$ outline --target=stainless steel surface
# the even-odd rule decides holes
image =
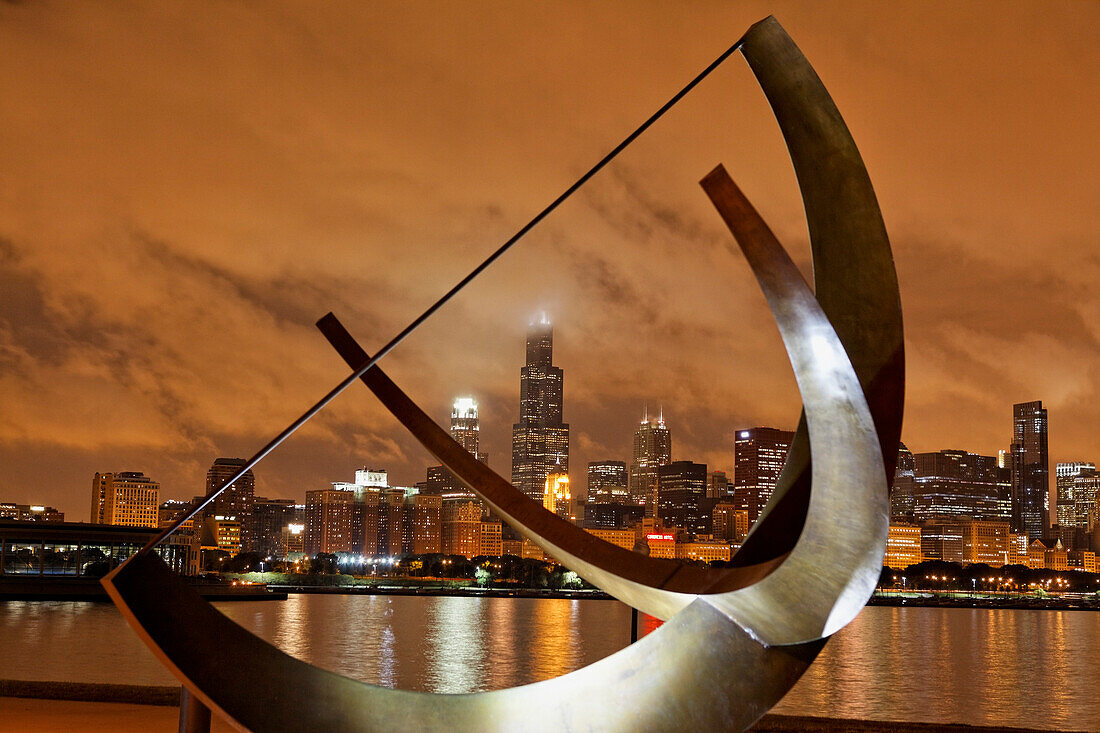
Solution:
[[[887,481],[892,483],[902,423],[904,388],[904,348],[900,295],[889,242],[877,200],[862,158],[835,104],[811,65],[773,17],[756,24],[742,39],[742,51],[771,105],[792,159],[806,211],[813,259],[815,295],[844,346],[862,384],[878,433]],[[809,494],[810,452],[805,419],[801,420],[776,489],[734,561],[750,565],[791,550],[801,531]]]
[[[401,728],[461,730],[740,730],[752,724],[793,685],[831,634],[856,616],[875,584],[885,543],[889,464],[882,454],[889,440],[895,453],[901,414],[900,319],[865,310],[860,299],[897,304],[897,291],[887,242],[872,190],[847,131],[814,73],[774,18],[756,24],[744,38],[747,56],[772,104],[792,152],[816,241],[814,254],[823,258],[817,282],[834,277],[844,285],[828,301],[850,342],[839,337],[817,299],[766,226],[720,167],[702,184],[745,253],[775,315],[802,394],[811,462],[773,504],[752,539],[759,559],[713,573],[640,556],[602,542],[544,510],[468,454],[387,379],[331,315],[318,324],[350,365],[417,438],[503,517],[575,571],[622,600],[670,621],[641,641],[590,666],[555,679],[506,690],[466,695],[433,695],[374,687],[326,672],[289,657],[228,620],[200,598],[153,553],[136,555],[104,579],[104,586],[136,632],[198,699],[247,729],[359,731]],[[829,234],[867,235],[845,249]],[[811,195],[817,166],[827,182]],[[875,292],[841,292],[860,281]],[[774,544],[762,530],[768,521],[778,529]],[[847,217],[867,219],[850,226],[829,224]],[[851,279],[844,268],[868,273]],[[886,261],[891,278],[875,267]],[[873,395],[874,416],[863,391]]]

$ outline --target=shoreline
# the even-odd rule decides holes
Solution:
[[[181,688],[176,686],[150,686],[95,683],[60,682],[0,679],[0,709],[4,709],[11,723],[13,713],[26,730],[43,730],[57,716],[77,713],[97,722],[105,729],[120,731],[149,729],[143,726],[152,718],[171,720],[176,714],[172,708],[178,708]],[[1036,733],[1050,729],[1044,729],[962,724],[895,721],[767,714],[750,730],[759,733],[799,733],[817,731],[824,733],[880,733],[888,731],[902,731],[916,733]],[[226,723],[215,716],[216,723]],[[1081,731],[1064,733],[1086,733]]]

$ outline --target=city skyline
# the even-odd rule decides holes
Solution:
[[[215,456],[247,456],[345,373],[311,323],[332,308],[369,349],[386,339],[733,40],[729,35],[773,11],[814,61],[859,140],[892,237],[904,304],[910,372],[903,439],[915,453],[954,449],[992,456],[1011,444],[1011,405],[1040,398],[1050,413],[1049,463],[1098,460],[1092,413],[1098,397],[1096,212],[1089,182],[1096,179],[1094,99],[1078,93],[1099,53],[1085,30],[1100,20],[1095,6],[973,4],[962,10],[889,8],[853,3],[841,12],[782,3],[672,9],[642,3],[626,25],[614,10],[565,6],[552,13],[514,8],[364,8],[339,30],[323,12],[257,19],[228,6],[185,17],[148,7],[0,5],[0,59],[15,72],[2,81],[3,167],[20,173],[0,187],[0,324],[5,368],[0,373],[0,497],[51,505],[80,520],[93,472],[143,470],[171,497],[191,498]],[[695,185],[701,174],[723,160],[802,264],[807,250],[797,189],[767,105],[736,57],[488,274],[383,362],[384,368],[441,422],[454,394],[477,394],[490,466],[507,476],[519,340],[530,312],[550,310],[559,328],[558,365],[570,373],[571,475],[591,461],[626,458],[639,405],[663,403],[679,457],[729,469],[733,430],[754,425],[794,428],[799,400],[771,320],[742,260],[725,252],[720,226]],[[366,463],[385,466],[410,485],[432,460],[357,387],[257,468],[257,495],[298,497]],[[253,49],[285,48],[277,62]]]

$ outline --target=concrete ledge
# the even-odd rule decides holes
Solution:
[[[96,683],[13,680],[0,680],[0,697],[27,698],[92,702],[102,702],[165,706],[179,706],[181,688],[177,686],[154,686]]]

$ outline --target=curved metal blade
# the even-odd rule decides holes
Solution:
[[[790,689],[812,661],[824,642],[767,649],[714,609],[697,602],[635,644],[589,666],[554,679],[500,691],[447,695],[396,690],[363,683],[313,666],[288,655],[233,622],[200,597],[155,554],[137,556],[116,571],[104,585],[128,622],[166,667],[207,706],[246,731],[290,733],[361,733],[365,731],[447,731],[456,733],[594,731],[738,731],[751,726]]]
[[[816,297],[841,340],[858,375],[876,425],[887,481],[893,481],[902,421],[904,392],[904,347],[900,295],[889,241],[875,194],[860,153],[836,105],[811,65],[774,16],[756,23],[743,37],[741,50],[772,107],[790,154],[804,203],[811,242]],[[801,532],[809,499],[810,459],[809,440],[803,415],[776,488],[733,563],[751,565],[788,553]]]

